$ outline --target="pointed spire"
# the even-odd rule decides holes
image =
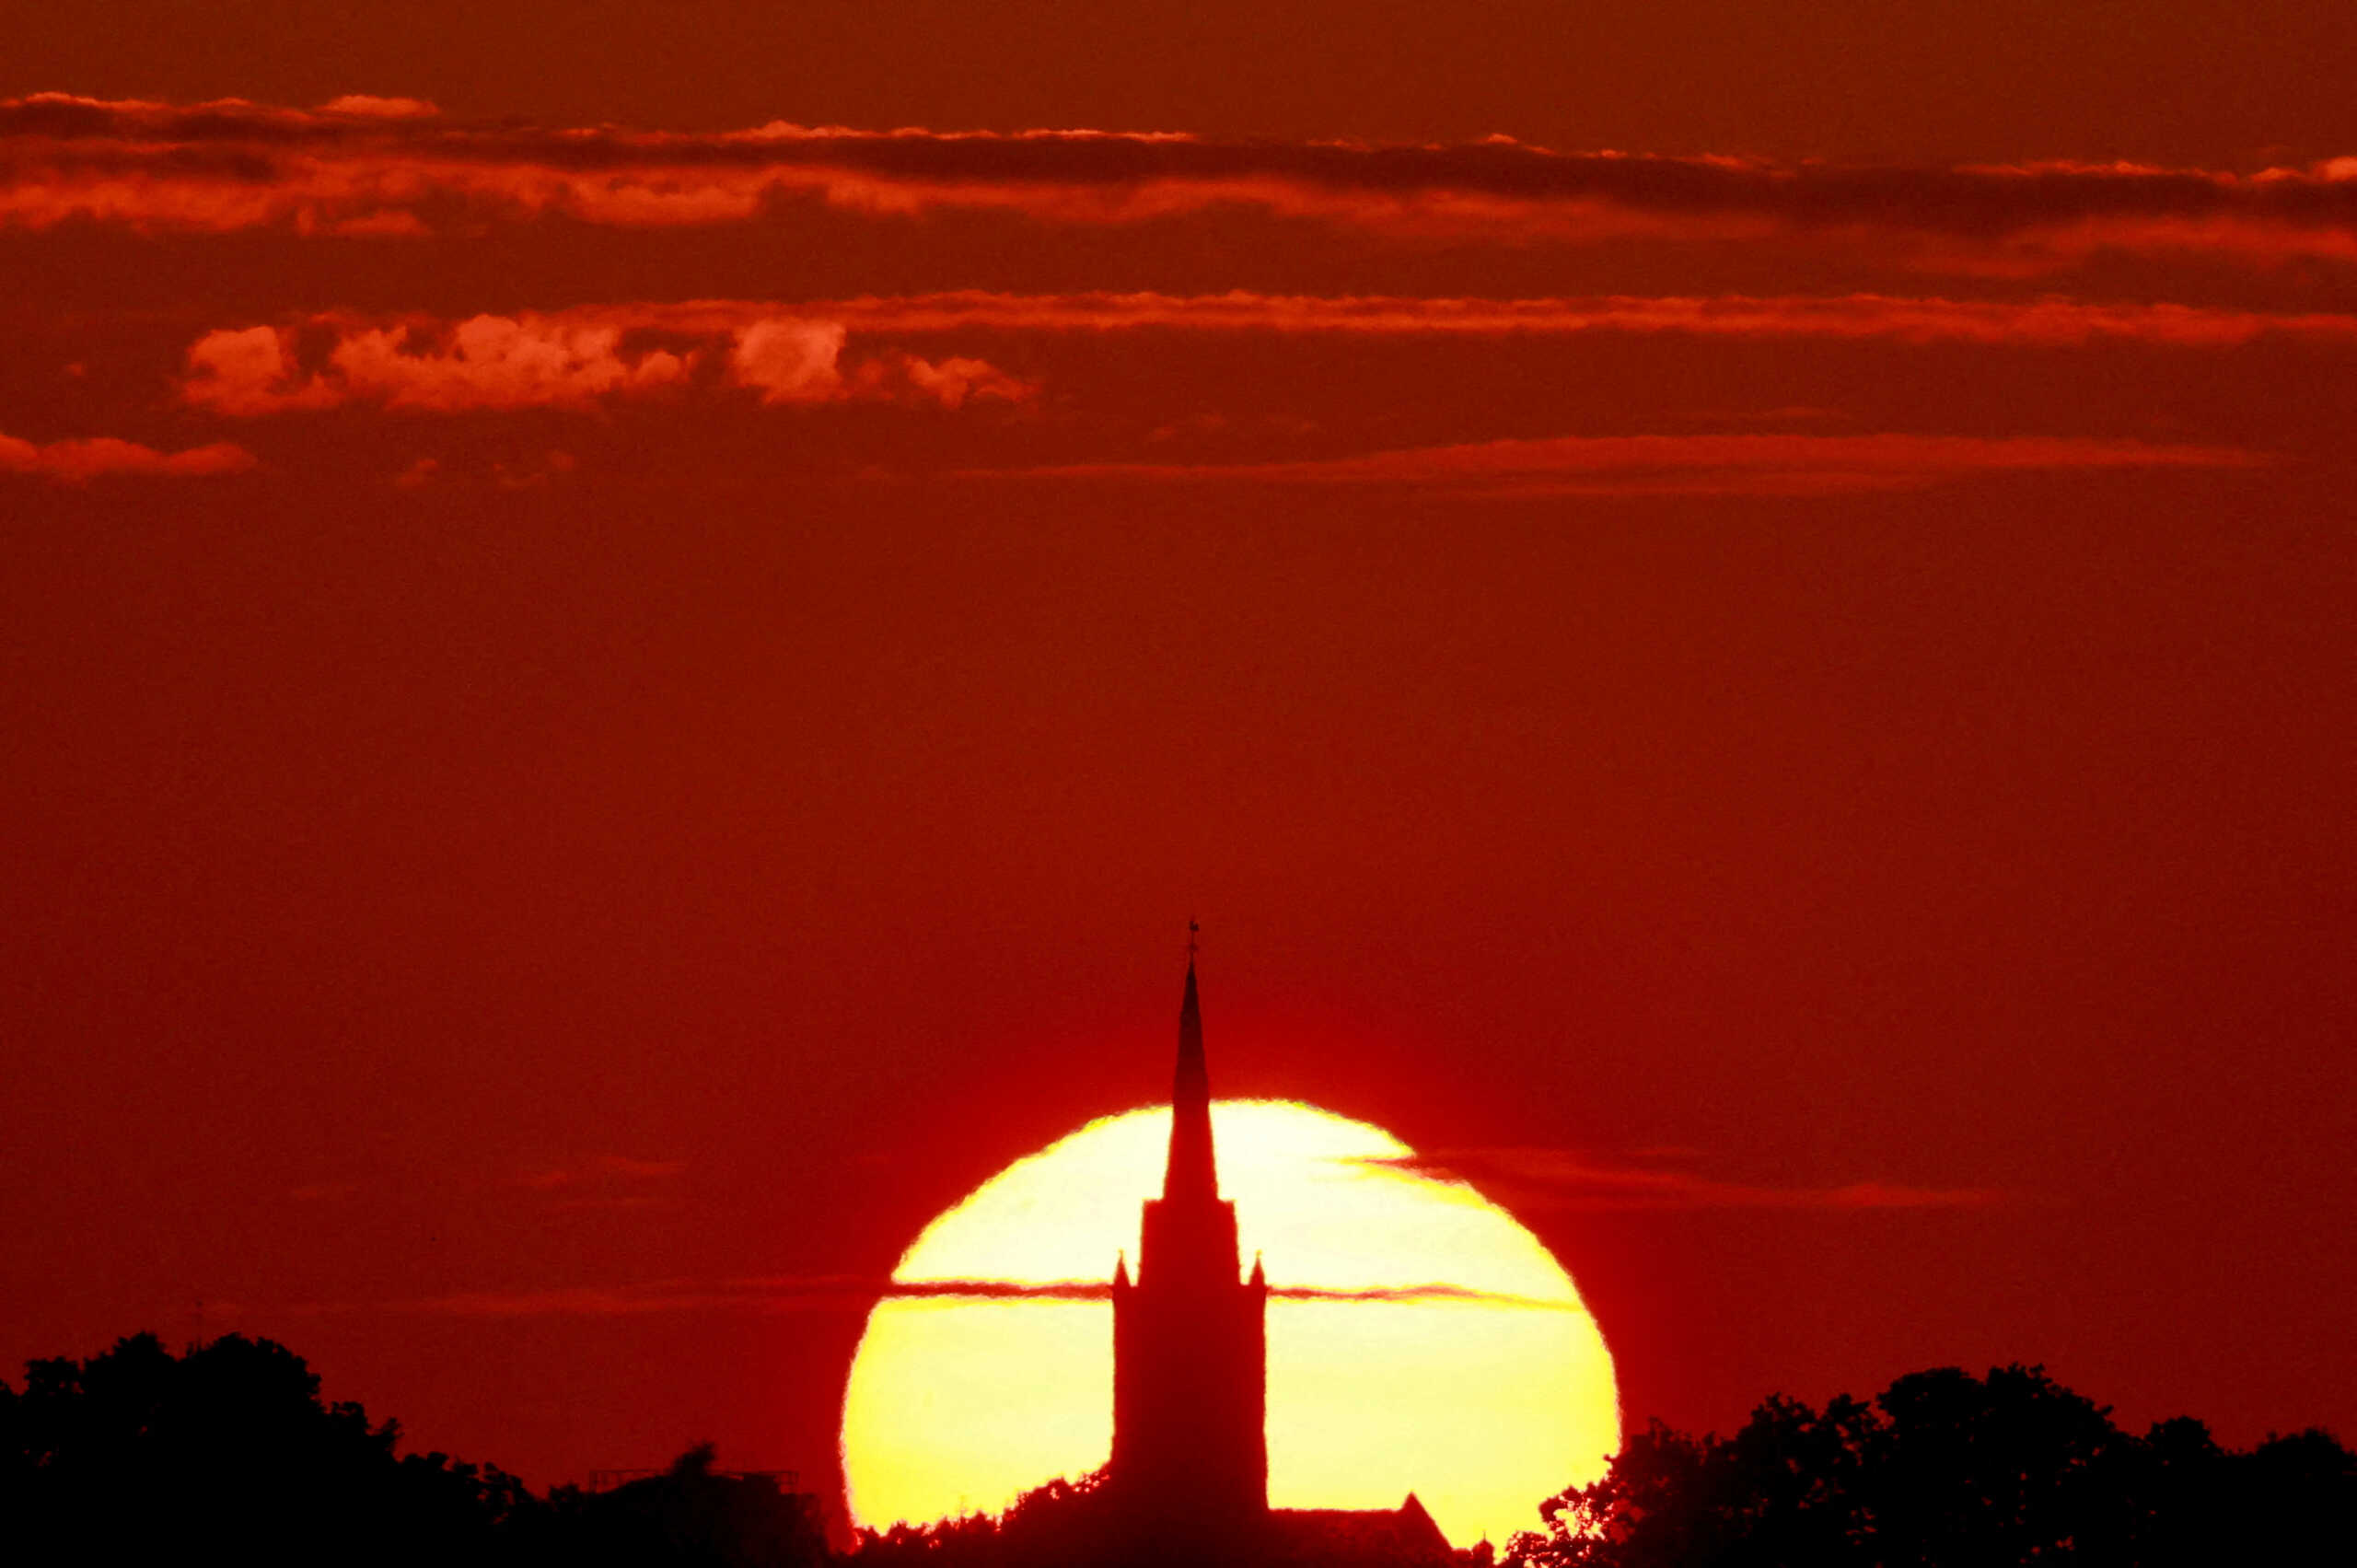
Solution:
[[[1216,1199],[1218,1191],[1210,1113],[1210,1095],[1195,968],[1199,925],[1190,918],[1188,959],[1179,1020],[1178,1051],[1174,1074],[1171,1139],[1163,1195],[1165,1199]]]
[[[1131,1281],[1126,1260],[1126,1249],[1122,1249],[1118,1255],[1116,1273],[1113,1278],[1113,1286],[1117,1289],[1124,1289],[1130,1286]]]
[[[1254,1288],[1265,1288],[1267,1282],[1261,1254],[1256,1249],[1254,1264],[1248,1283]]]

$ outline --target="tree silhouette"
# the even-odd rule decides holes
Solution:
[[[1529,1568],[1968,1568],[2058,1563],[2148,1568],[2357,1562],[2357,1458],[2322,1431],[2270,1438],[2247,1454],[2222,1450],[2198,1421],[2163,1421],[2140,1438],[2119,1431],[2105,1410],[2031,1367],[1995,1368],[1983,1379],[1949,1368],[1902,1376],[1868,1404],[1843,1395],[1819,1409],[1772,1397],[1731,1437],[1685,1435],[1656,1422],[1629,1439],[1605,1477],[1541,1504],[1545,1531],[1515,1537],[1507,1561]]]
[[[359,1404],[321,1402],[318,1379],[297,1355],[271,1341],[228,1336],[175,1357],[151,1334],[140,1334],[87,1361],[56,1359],[29,1363],[24,1390],[0,1401],[0,1505],[13,1561],[28,1564],[164,1560],[218,1550],[248,1563],[444,1562],[463,1564],[493,1561],[503,1524],[532,1502],[520,1482],[494,1469],[454,1464],[439,1453],[396,1458],[397,1424],[372,1425]]]
[[[796,1568],[820,1562],[829,1555],[823,1530],[809,1498],[783,1492],[772,1476],[718,1473],[714,1446],[702,1443],[684,1451],[665,1472],[595,1494],[563,1487],[550,1497],[550,1517],[534,1541],[540,1560],[588,1568]]]
[[[1977,1378],[1952,1367],[1902,1376],[1871,1400],[1770,1399],[1731,1436],[1687,1434],[1656,1422],[1631,1435],[1603,1478],[1541,1504],[1545,1530],[1515,1537],[1505,1568],[2231,1568],[2357,1562],[2357,1458],[2330,1434],[2313,1429],[2230,1451],[2192,1418],[2163,1421],[2138,1436],[2036,1367],[2006,1366]],[[27,1568],[218,1557],[255,1568],[326,1563],[373,1568],[824,1568],[831,1562],[813,1498],[782,1492],[772,1477],[719,1471],[710,1444],[688,1448],[666,1471],[598,1493],[563,1486],[540,1499],[500,1469],[396,1452],[398,1425],[372,1423],[357,1403],[326,1403],[303,1359],[273,1342],[232,1336],[172,1355],[151,1335],[137,1335],[90,1359],[31,1362],[21,1391],[0,1380],[0,1562]],[[861,1534],[848,1568],[1488,1568],[1485,1550],[1454,1554],[1378,1527],[1390,1516],[1282,1514],[1295,1527],[1213,1540],[1163,1516],[1143,1532],[1098,1474],[1028,1492],[1003,1513]]]
[[[885,1531],[862,1529],[855,1551],[863,1568],[1011,1568],[1028,1563],[1101,1564],[1126,1561],[1136,1554],[1132,1543],[1123,1541],[1107,1495],[1102,1469],[1076,1481],[1059,1478],[1020,1495],[1000,1516],[970,1515],[922,1526],[896,1525]]]

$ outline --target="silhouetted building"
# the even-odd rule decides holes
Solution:
[[[1199,995],[1191,947],[1181,1004],[1169,1147],[1161,1197],[1144,1203],[1136,1275],[1122,1257],[1114,1274],[1114,1434],[1106,1479],[1108,1500],[1129,1523],[1166,1547],[1225,1545],[1225,1559],[1323,1566],[1442,1562],[1451,1554],[1446,1539],[1411,1493],[1398,1511],[1278,1510],[1268,1508],[1265,1319],[1269,1288],[1258,1256],[1248,1278],[1241,1274],[1236,1205],[1219,1193]]]
[[[1182,999],[1169,1148],[1162,1195],[1144,1204],[1137,1272],[1132,1282],[1124,1258],[1117,1267],[1112,1291],[1115,1351],[1114,1433],[1108,1481],[1126,1511],[1216,1526],[1250,1524],[1266,1515],[1268,1469],[1265,1433],[1265,1277],[1257,1259],[1249,1279],[1240,1279],[1236,1204],[1219,1197],[1207,1071],[1194,967],[1190,955]]]
[[[1398,1510],[1277,1509],[1269,1515],[1268,1542],[1262,1560],[1292,1568],[1411,1568],[1458,1560],[1428,1512],[1411,1492]]]

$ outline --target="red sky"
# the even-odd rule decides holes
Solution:
[[[1771,1388],[1818,1398],[1934,1363],[2038,1362],[2136,1422],[2189,1410],[2235,1441],[2315,1422],[2354,1432],[2351,746],[2357,395],[2357,19],[2345,5],[1201,6],[256,4],[56,6],[13,20],[0,64],[0,1359],[90,1350],[139,1327],[276,1335],[418,1440],[553,1481],[718,1439],[725,1461],[826,1472],[856,1301],[933,1213],[1015,1156],[1162,1086],[1184,917],[1200,913],[1216,1082],[1376,1120],[1518,1207],[1579,1278],[1620,1357],[1629,1415],[1726,1428]]]

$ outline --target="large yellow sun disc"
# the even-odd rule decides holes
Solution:
[[[1213,1110],[1223,1195],[1237,1202],[1244,1253],[1262,1252],[1274,1297],[1267,1308],[1270,1504],[1278,1508],[1393,1508],[1412,1490],[1455,1544],[1537,1526],[1536,1504],[1568,1485],[1596,1480],[1620,1442],[1617,1395],[1609,1353],[1568,1274],[1527,1229],[1471,1190],[1397,1166],[1412,1152],[1381,1129],[1290,1102],[1218,1101]],[[1109,1301],[950,1296],[888,1298],[873,1308],[846,1387],[842,1441],[850,1510],[860,1524],[877,1527],[1001,1508],[1028,1488],[1098,1468],[1110,1449],[1112,1368]],[[1108,1280],[1119,1251],[1136,1257],[1140,1202],[1158,1192],[1170,1118],[1160,1107],[1100,1120],[1004,1169],[927,1226],[893,1273],[898,1283],[975,1281],[1032,1285]],[[1335,1292],[1333,1298],[1285,1296],[1284,1291]]]

